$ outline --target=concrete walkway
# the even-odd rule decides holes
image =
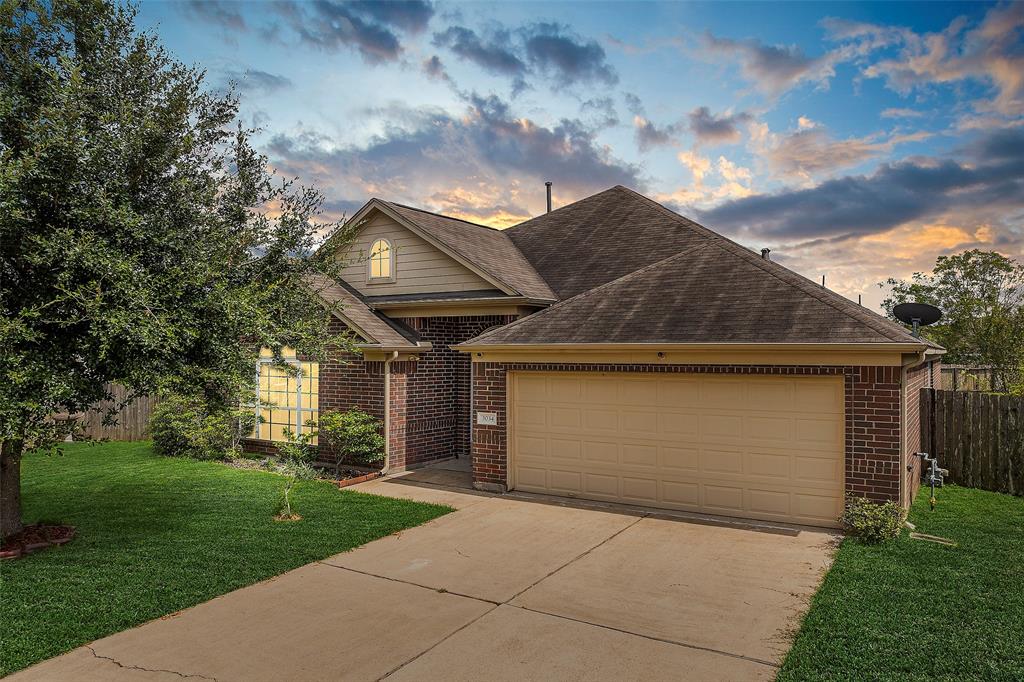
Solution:
[[[734,522],[605,505],[579,505],[537,496],[493,496],[464,489],[465,473],[450,465],[360,485],[361,491],[453,505],[458,511],[428,523],[223,596],[180,613],[98,641],[12,676],[11,680],[359,680],[770,680],[790,645],[793,631],[831,558],[836,536],[826,531]]]

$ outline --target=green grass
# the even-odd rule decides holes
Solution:
[[[270,473],[232,469],[221,464],[155,456],[148,443],[68,444],[63,457],[29,453],[23,460],[23,498],[26,523],[39,520],[77,525],[77,537],[70,543],[0,565],[0,674],[7,674],[99,638],[185,608],[445,514],[450,508],[343,491],[323,481],[302,482],[293,493],[293,509],[304,518],[295,522],[272,521],[285,479]]]
[[[956,540],[957,548],[902,537],[884,546],[870,547],[849,539],[840,546],[835,562],[816,597],[780,673],[778,680],[1024,680],[1024,498],[952,486],[939,490],[936,511],[928,509],[928,491],[923,488],[912,509],[910,519],[920,532]]]

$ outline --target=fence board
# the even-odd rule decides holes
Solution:
[[[103,424],[103,417],[109,409],[124,402],[129,395],[128,390],[119,384],[109,384],[104,386],[114,399],[110,401],[102,401],[85,413],[81,420],[81,433],[88,438],[121,441],[143,440],[149,438],[149,420],[157,401],[156,396],[143,396],[135,399],[117,411],[114,424]]]
[[[922,449],[938,458],[940,466],[950,471],[950,480],[961,485],[1024,496],[1024,397],[924,388],[920,392],[921,428]]]

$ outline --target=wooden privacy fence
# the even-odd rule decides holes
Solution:
[[[989,367],[974,367],[959,365],[947,365],[943,364],[940,373],[940,388],[944,390],[963,391],[991,391],[993,387],[994,371]]]
[[[1024,397],[959,391],[950,391],[925,388],[920,392],[921,449],[938,458],[939,466],[950,471],[950,480],[960,485],[1016,495],[1024,495]]]
[[[135,399],[116,412],[116,422],[112,425],[103,425],[104,416],[110,408],[123,402],[129,394],[126,388],[118,384],[107,384],[104,388],[112,394],[114,401],[104,401],[95,405],[81,418],[82,434],[93,439],[106,439],[120,441],[142,440],[149,438],[149,420],[157,400],[155,396],[143,396]]]

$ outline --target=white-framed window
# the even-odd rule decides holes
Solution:
[[[309,431],[308,422],[317,423],[319,412],[318,394],[319,372],[318,363],[299,360],[293,350],[286,348],[282,354],[286,363],[296,371],[291,372],[275,364],[271,353],[266,348],[262,350],[257,365],[256,378],[258,390],[256,410],[258,421],[254,430],[254,438],[278,442],[287,440],[285,433],[287,429],[297,435]]]
[[[372,244],[370,249],[368,266],[369,270],[368,275],[370,281],[393,281],[394,277],[394,252],[390,242],[386,239],[377,239]]]

